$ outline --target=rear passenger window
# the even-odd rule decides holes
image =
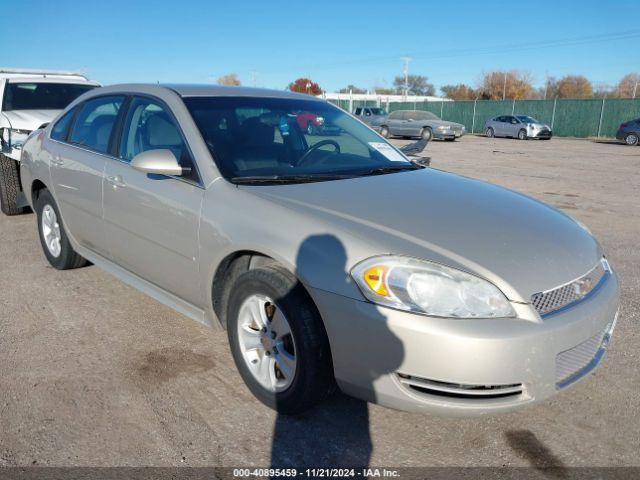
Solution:
[[[101,97],[90,100],[84,103],[79,112],[71,132],[69,139],[70,142],[87,147],[101,153],[108,153],[109,142],[113,128],[115,124],[118,112],[121,107],[124,100],[124,96],[111,96],[109,97]]]
[[[76,110],[75,108],[69,111],[64,115],[56,122],[52,128],[50,136],[52,139],[60,141],[65,141],[67,137],[71,121]]]

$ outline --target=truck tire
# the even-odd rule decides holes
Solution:
[[[17,198],[21,190],[20,185],[18,163],[12,159],[0,154],[0,210],[6,215],[11,216],[21,214],[25,212],[26,208],[17,206]]]

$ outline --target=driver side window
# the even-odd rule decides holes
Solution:
[[[120,157],[129,163],[137,154],[150,150],[165,149],[172,151],[185,173],[182,178],[195,182],[199,181],[196,167],[191,157],[181,133],[174,120],[164,106],[150,99],[136,97],[131,102],[124,124],[120,150]]]

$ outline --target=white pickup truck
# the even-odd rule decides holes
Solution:
[[[53,120],[67,105],[80,95],[101,85],[88,79],[82,74],[70,72],[6,69],[0,68],[0,210],[7,215],[14,215],[22,213],[27,205],[20,182],[19,165],[22,145],[30,134]]]

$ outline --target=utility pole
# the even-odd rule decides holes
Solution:
[[[409,89],[408,82],[409,68],[409,64],[412,59],[409,57],[401,57],[401,59],[404,63],[403,74],[404,72],[404,101],[406,101],[406,98],[408,94]]]
[[[639,81],[637,79],[634,86],[632,98],[635,99],[636,97],[637,90]]]
[[[544,96],[544,100],[546,100],[548,91],[549,81],[548,73],[546,70],[545,75],[545,83]]]
[[[507,99],[506,98],[506,90],[507,76],[507,72],[504,73],[503,91],[503,100]]]

